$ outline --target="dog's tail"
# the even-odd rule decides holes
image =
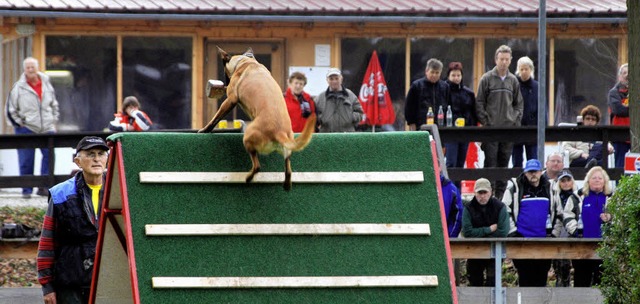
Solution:
[[[311,139],[314,132],[315,127],[316,123],[316,114],[312,113],[308,118],[306,122],[303,130],[299,136],[295,140],[295,144],[289,147],[288,148],[292,151],[299,151],[303,149],[307,146]]]

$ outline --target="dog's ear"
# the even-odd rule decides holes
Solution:
[[[250,58],[255,58],[253,52],[252,48],[250,46],[245,52],[243,55]]]
[[[230,61],[230,57],[227,52],[226,52],[218,46],[216,46],[220,55],[220,57],[225,64]]]

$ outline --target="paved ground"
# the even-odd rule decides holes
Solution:
[[[42,293],[41,288],[0,288],[0,304],[34,304],[43,303],[42,297]]]
[[[29,198],[23,198],[20,192],[5,190],[0,190],[0,207],[10,206],[13,207],[34,207],[47,208],[47,197],[39,196],[34,194]]]
[[[597,288],[508,288],[506,294],[506,303],[519,303],[518,299],[523,299],[522,303],[539,303],[562,304],[596,304],[603,303],[603,298],[600,292]],[[0,304],[31,304],[42,303],[42,294],[40,288],[0,288]],[[459,304],[488,304],[492,303],[491,296],[492,288],[474,287],[457,287]]]

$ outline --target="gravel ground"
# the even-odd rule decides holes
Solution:
[[[21,193],[4,190],[0,190],[0,227],[5,223],[22,223],[26,225],[40,229],[42,224],[42,216],[47,206],[47,198],[35,195],[28,199],[22,198]],[[37,280],[36,259],[0,259],[0,288],[5,287],[40,287]]]
[[[39,287],[36,270],[36,259],[0,259],[0,288],[5,287]]]

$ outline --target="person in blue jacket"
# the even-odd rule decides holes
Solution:
[[[460,191],[453,182],[441,174],[440,177],[444,206],[449,238],[457,238],[461,230],[461,226],[463,205]]]
[[[553,217],[550,202],[551,194],[549,181],[542,173],[541,163],[536,159],[527,160],[523,174],[510,180],[502,200],[507,207],[510,217],[509,237],[523,237],[527,238],[544,237],[551,234],[551,218]],[[547,275],[551,265],[551,259],[514,259],[513,262],[518,274],[518,282],[520,287],[543,287],[547,285]]]
[[[581,190],[582,200],[579,217],[577,224],[577,230],[574,235],[578,237],[591,238],[602,238],[602,226],[610,223],[612,216],[607,210],[607,206],[608,200],[612,193],[609,176],[603,168],[599,166],[595,166],[589,170],[585,178],[585,182]],[[601,279],[601,270],[602,260],[572,260],[574,271],[574,287],[588,287],[599,284]]]

